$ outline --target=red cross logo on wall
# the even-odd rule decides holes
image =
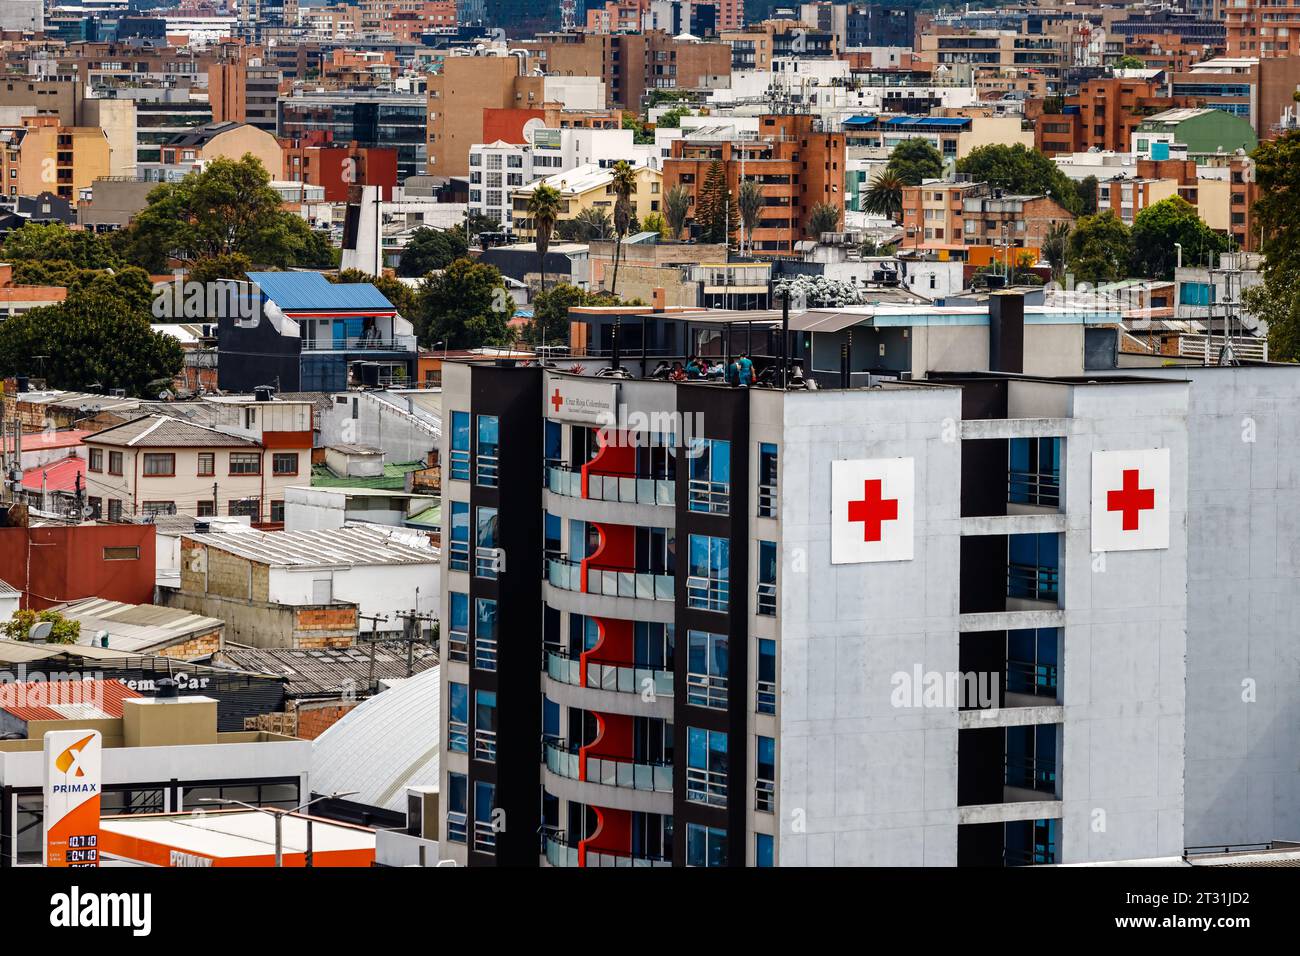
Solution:
[[[1107,492],[1107,510],[1122,512],[1122,528],[1126,531],[1135,531],[1139,529],[1141,511],[1155,509],[1155,491],[1151,488],[1140,488],[1139,469],[1124,469],[1122,488]]]
[[[560,407],[563,403],[564,400],[557,386],[554,393],[550,398],[550,402],[553,406],[555,413],[558,413]]]
[[[898,520],[898,499],[883,499],[883,482],[879,479],[864,480],[864,499],[848,502],[848,519],[852,522],[863,521],[863,540],[867,542],[880,541],[882,537],[882,523],[887,520]]]

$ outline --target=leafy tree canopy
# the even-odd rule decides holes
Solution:
[[[904,185],[913,186],[918,185],[925,179],[939,178],[943,172],[943,159],[940,153],[928,140],[918,137],[906,140],[898,144],[891,153],[887,167],[887,171],[902,180]]]
[[[1171,196],[1144,209],[1136,216],[1131,233],[1131,256],[1130,275],[1171,281],[1174,277],[1177,256],[1176,243],[1182,246],[1183,261],[1188,264],[1215,265],[1220,253],[1227,251],[1229,243],[1226,237],[1210,229],[1200,217],[1195,207],[1179,196]]]
[[[1116,281],[1125,277],[1131,256],[1131,241],[1128,227],[1108,210],[1098,215],[1084,217],[1079,220],[1070,236],[1068,246],[1069,269],[1076,281],[1094,284]]]
[[[957,162],[957,172],[970,175],[973,180],[987,182],[994,187],[1020,194],[1047,194],[1071,213],[1077,215],[1082,211],[1082,201],[1075,185],[1052,160],[1039,151],[1018,143],[1013,145],[993,144],[976,148]]]
[[[426,278],[419,292],[413,320],[421,344],[428,346],[441,341],[447,349],[470,349],[490,345],[509,345],[515,337],[508,323],[513,316],[514,304],[500,273],[495,267],[463,258],[451,262],[441,273]]]
[[[1300,131],[1292,130],[1273,140],[1261,142],[1253,154],[1259,197],[1252,209],[1254,222],[1262,241],[1264,284],[1244,295],[1245,306],[1269,323],[1270,358],[1288,361],[1300,361],[1300,214]]]
[[[432,271],[446,268],[451,262],[468,254],[468,247],[463,230],[438,230],[427,228],[420,228],[413,233],[403,251],[396,272],[401,277],[422,278]]]
[[[32,627],[38,623],[49,622],[54,626],[46,639],[46,643],[63,644],[76,644],[80,636],[80,622],[66,618],[62,613],[52,610],[42,610],[20,609],[8,621],[0,622],[0,634],[9,640],[29,641]]]
[[[110,240],[91,231],[71,229],[61,223],[39,224],[29,222],[8,234],[0,248],[0,261],[15,262],[36,262],[64,261],[80,269],[99,269],[112,268],[122,264]]]

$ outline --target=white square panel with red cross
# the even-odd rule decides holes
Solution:
[[[1168,447],[1127,451],[1093,452],[1092,460],[1091,552],[1101,552],[1164,549],[1169,548],[1170,526],[1170,453]]]
[[[913,536],[915,503],[914,458],[908,457],[864,460],[832,460],[832,503],[831,560],[833,564],[845,564],[912,560],[914,556]]]

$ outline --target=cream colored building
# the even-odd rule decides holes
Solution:
[[[970,130],[959,132],[957,139],[957,159],[963,158],[975,149],[989,145],[999,145],[1012,146],[1020,144],[1031,150],[1034,148],[1034,133],[1032,129],[1026,130],[1022,128],[1022,122],[1020,116],[998,117],[973,116]]]
[[[216,425],[204,425],[159,415],[146,416],[87,436],[86,496],[89,507],[108,520],[164,514],[182,514],[200,517],[247,515],[254,524],[283,522],[285,488],[310,481],[312,436],[311,407],[307,402],[211,402],[204,417]]]
[[[264,130],[246,123],[224,122],[208,124],[180,134],[161,146],[160,163],[141,164],[142,178],[154,181],[174,181],[216,159],[223,158],[237,161],[250,154],[257,158],[267,170],[272,180],[283,178],[283,151],[274,135]]]
[[[546,184],[557,188],[561,195],[561,210],[557,222],[572,220],[585,210],[595,208],[608,213],[612,224],[616,197],[613,191],[613,167],[594,164],[585,164],[513,191],[514,236],[525,241],[535,238],[534,224],[528,213],[528,203],[537,184]],[[661,202],[662,173],[647,166],[636,166],[636,190],[632,197],[636,218],[640,223],[651,213],[662,213]]]
[[[110,145],[104,130],[97,127],[74,127],[61,125],[57,115],[23,117],[22,126],[0,128],[0,172],[5,197],[36,196],[47,191],[74,203],[79,191],[90,186],[96,178],[110,174]]]
[[[85,123],[103,130],[108,140],[110,148],[110,160],[109,175],[116,177],[134,177],[136,169],[137,130],[135,101],[130,99],[86,97],[82,102],[82,118]]]

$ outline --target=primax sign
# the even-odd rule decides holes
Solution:
[[[85,729],[47,732],[44,738],[43,860],[46,867],[98,867],[99,837],[102,779],[102,738],[99,731]]]

